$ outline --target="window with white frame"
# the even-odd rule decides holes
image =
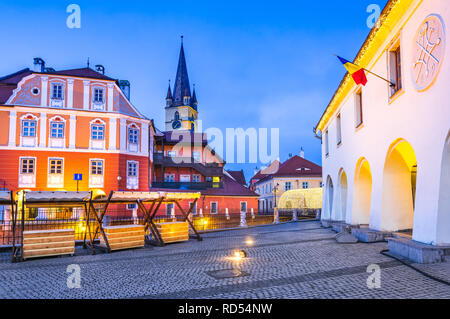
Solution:
[[[137,209],[137,204],[135,203],[131,204],[127,204],[126,207],[127,210],[132,210]]]
[[[47,183],[49,188],[63,188],[64,186],[64,170],[63,159],[61,158],[49,158],[48,179]]]
[[[210,214],[217,214],[218,212],[218,203],[216,202],[211,202],[210,205]]]
[[[192,154],[193,159],[198,162],[201,162],[201,153],[196,151],[195,150]]]
[[[307,182],[302,182],[302,188],[304,189],[308,189],[309,187],[309,183]]]
[[[171,216],[172,212],[174,208],[174,204],[172,203],[167,203],[166,206],[166,216]]]
[[[362,92],[360,89],[355,95],[355,126],[358,127],[363,123],[363,117],[362,98]]]
[[[336,119],[336,128],[337,132],[336,136],[337,140],[337,145],[340,145],[342,143],[341,128],[341,114],[338,114],[337,118]]]
[[[36,159],[34,158],[25,157],[20,159],[19,184],[19,187],[35,187],[36,185]]]
[[[292,189],[292,183],[290,182],[286,182],[285,185],[285,191],[288,191]]]
[[[53,83],[52,86],[52,99],[56,99],[60,100],[64,99],[64,85],[61,83]]]
[[[164,174],[164,182],[175,182],[175,174]]]
[[[139,179],[138,181],[139,175],[139,163],[136,161],[127,161],[127,188],[130,189],[137,189],[139,186]]]
[[[197,213],[197,202],[195,202],[195,204],[192,202],[190,202],[189,205],[189,207],[191,210],[192,215],[196,215]]]
[[[22,120],[22,136],[25,137],[35,137],[36,135],[36,128],[37,124],[36,120]]]
[[[57,122],[51,122],[50,125],[50,137],[53,138],[63,139],[64,137],[64,123],[59,121]]]
[[[91,158],[90,163],[89,188],[93,188],[98,187],[103,187],[104,185],[104,160],[102,159],[92,159]]]
[[[92,109],[97,110],[104,110],[105,106],[105,89],[100,87],[94,87],[92,91]]]
[[[138,152],[139,146],[138,148],[139,138],[139,130],[136,125],[133,124],[128,127],[128,151],[133,152]]]
[[[105,126],[104,122],[100,120],[95,120],[97,121],[91,122],[91,132],[90,147],[93,149],[104,149],[105,147]]]

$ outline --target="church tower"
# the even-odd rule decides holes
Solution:
[[[181,46],[175,83],[173,94],[169,82],[169,86],[166,98],[165,117],[165,131],[186,130],[195,132],[197,131],[198,105],[194,86],[192,94],[191,96],[191,92],[184,51],[183,42],[183,37],[181,37]]]

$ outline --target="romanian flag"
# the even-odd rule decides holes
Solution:
[[[338,58],[344,66],[352,76],[354,80],[357,85],[362,84],[364,87],[367,83],[367,79],[366,77],[364,68],[362,68],[356,65],[345,59],[338,56]]]

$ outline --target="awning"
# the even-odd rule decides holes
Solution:
[[[25,194],[25,204],[37,204],[42,203],[51,204],[55,206],[59,204],[83,204],[89,201],[91,197],[91,192],[78,192],[70,191],[72,192],[64,191],[26,191]]]

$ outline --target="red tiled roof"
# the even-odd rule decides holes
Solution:
[[[201,195],[212,196],[239,196],[258,197],[259,195],[234,180],[226,175],[224,175],[222,180],[223,184],[223,188],[211,188],[201,191]],[[183,192],[187,192],[191,193],[194,192],[198,192],[198,190],[189,190],[171,189],[155,188],[151,188],[150,191]]]
[[[318,165],[299,156],[294,156],[283,163],[280,167],[277,172],[271,175],[280,177],[281,176],[285,177],[296,176],[322,176],[322,167]]]
[[[25,77],[31,74],[32,72],[27,68],[12,74],[0,78],[0,104],[2,104],[6,103],[9,98],[17,87],[18,83]]]
[[[236,181],[242,185],[247,185],[247,184],[243,170],[237,171],[231,171],[227,170],[227,171]]]
[[[45,74],[59,75],[72,76],[79,77],[92,78],[105,80],[116,81],[116,79],[111,78],[88,67],[84,68],[72,69],[52,72],[46,72]]]

